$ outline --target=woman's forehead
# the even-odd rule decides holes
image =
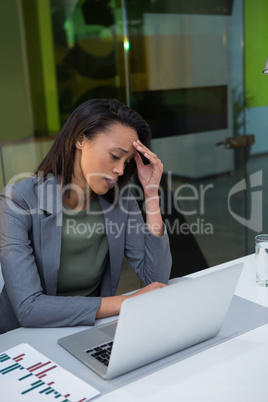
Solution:
[[[133,142],[138,140],[138,136],[136,130],[130,127],[121,125],[116,125],[106,132],[100,133],[97,135],[96,140],[105,142],[108,145],[112,147],[117,148],[123,152],[128,152],[133,149]]]

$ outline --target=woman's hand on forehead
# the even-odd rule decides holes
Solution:
[[[134,157],[137,167],[137,171],[139,179],[143,187],[146,196],[151,196],[154,194],[158,194],[158,190],[163,171],[163,165],[161,161],[156,154],[151,151],[150,149],[145,146],[138,140],[133,142],[133,145],[137,152],[135,153]],[[148,165],[144,165],[139,152],[143,155],[148,159],[150,163]]]

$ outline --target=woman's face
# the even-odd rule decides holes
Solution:
[[[137,132],[132,128],[119,124],[110,127],[109,132],[100,133],[92,140],[87,139],[84,135],[76,144],[76,158],[74,168],[74,175],[76,183],[83,188],[87,183],[92,191],[98,195],[102,195],[115,186],[119,176],[123,175],[125,167],[134,156],[136,151],[133,146],[133,142],[138,140]]]

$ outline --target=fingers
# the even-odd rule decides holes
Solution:
[[[137,166],[144,165],[140,155],[139,152],[135,152],[134,157],[135,161],[137,165]]]
[[[151,284],[147,285],[147,287],[149,291],[161,288],[167,287],[168,285],[158,282],[152,282]]]
[[[150,156],[152,158],[157,158],[156,154],[155,154],[152,152],[146,147],[145,147],[138,139],[136,143],[136,141],[133,142],[133,146],[140,152],[148,159],[150,160]]]
[[[137,151],[138,151],[142,154],[154,165],[159,165],[162,171],[163,169],[163,165],[161,161],[157,156],[157,155],[150,150],[150,149],[145,146],[138,140],[133,142],[133,145]],[[135,157],[135,161],[137,162],[137,160]],[[141,159],[140,160],[141,162]]]
[[[133,294],[134,295],[142,294],[145,293],[162,288],[167,287],[168,285],[158,282],[152,282],[152,283],[146,286],[140,290]]]

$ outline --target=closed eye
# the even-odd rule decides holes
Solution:
[[[113,160],[118,160],[121,159],[117,156],[111,153],[111,156]]]
[[[131,166],[134,159],[132,158],[128,161],[126,161],[124,162],[125,166]],[[121,160],[119,159],[121,158],[116,155],[111,153],[111,156],[114,161],[116,161]]]

